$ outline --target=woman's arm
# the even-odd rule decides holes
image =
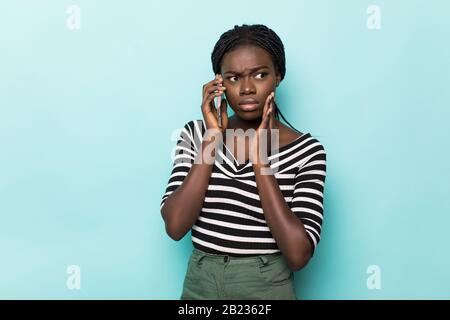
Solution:
[[[275,240],[283,255],[286,259],[290,269],[296,271],[305,266],[311,256],[312,249],[303,223],[295,216],[287,204],[281,191],[277,181],[273,174],[261,174],[261,168],[270,169],[269,165],[255,164],[253,165],[256,182],[264,215],[268,226]]]
[[[173,239],[178,241],[183,238],[186,233],[190,230],[195,223],[200,213],[201,209],[209,183],[210,178],[214,162],[206,159],[207,152],[212,149],[210,154],[213,159],[215,158],[215,150],[220,141],[218,138],[212,138],[204,137],[201,148],[197,154],[195,161],[181,185],[167,197],[164,204],[161,209],[161,214],[165,222],[166,230],[167,234]]]
[[[296,271],[304,267],[310,259],[320,239],[321,228],[323,220],[323,196],[326,173],[326,154],[324,148],[316,142],[314,148],[310,149],[312,155],[304,165],[297,170],[294,181],[295,182],[292,202],[290,208],[286,202],[274,174],[261,175],[261,167],[266,166],[265,170],[270,169],[267,164],[254,164],[255,177],[262,207],[266,221],[277,244],[292,270]]]
[[[215,159],[216,149],[222,143],[223,133],[228,124],[227,103],[224,98],[219,106],[222,120],[222,126],[219,126],[217,113],[217,109],[214,105],[214,98],[222,95],[226,89],[223,85],[223,80],[221,76],[216,74],[215,78],[204,85],[202,90],[203,94],[201,108],[206,128],[207,129],[203,136],[203,140],[199,151],[195,157],[194,162],[190,168],[186,176],[179,186],[164,200],[161,209],[161,214],[165,222],[166,231],[171,238],[175,240],[180,240],[190,230],[197,220],[204,201]],[[190,138],[182,133],[179,148],[193,151],[192,145],[195,144],[193,137]],[[182,169],[185,173],[187,169],[185,165]],[[191,157],[187,156],[189,163]],[[190,128],[185,126],[185,130]],[[179,179],[176,183],[180,183]]]

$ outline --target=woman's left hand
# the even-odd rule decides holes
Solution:
[[[274,124],[274,99],[275,93],[271,92],[267,97],[264,105],[261,124],[256,131],[250,143],[249,156],[250,159],[254,165],[263,165],[268,164],[268,154],[271,149],[271,139],[272,129],[275,129]]]

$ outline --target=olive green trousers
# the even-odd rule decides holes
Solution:
[[[194,248],[189,260],[187,272],[184,281],[181,299],[198,300],[219,300],[224,299],[257,300],[281,299],[286,300],[296,300],[296,296],[294,282],[294,274],[289,268],[284,258],[281,253],[266,255],[262,255],[251,257],[234,257],[226,255],[220,255],[207,253]]]

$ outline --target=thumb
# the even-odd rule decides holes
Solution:
[[[227,116],[227,103],[226,99],[222,99],[220,109],[221,109],[220,113],[221,111],[222,116]]]

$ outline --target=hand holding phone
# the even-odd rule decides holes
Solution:
[[[215,128],[219,129],[223,132],[224,128],[226,129],[228,125],[228,116],[226,108],[227,103],[226,103],[224,94],[226,89],[223,85],[223,80],[220,74],[216,74],[215,78],[204,85],[203,86],[203,92],[201,108],[205,124],[207,129]],[[216,114],[214,114],[214,108],[216,108]],[[216,104],[215,98],[218,98]]]

